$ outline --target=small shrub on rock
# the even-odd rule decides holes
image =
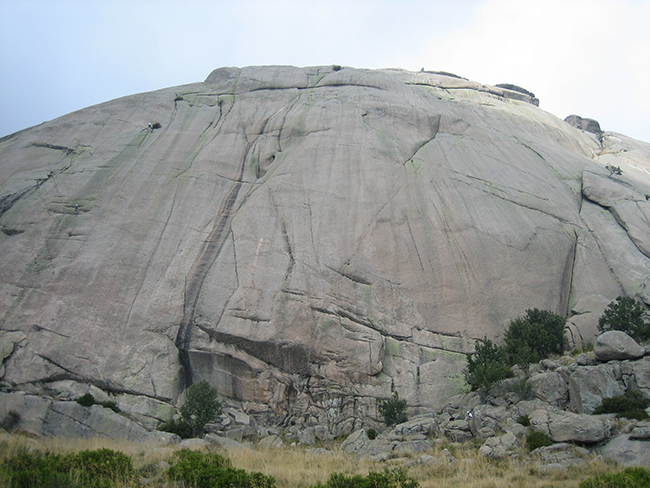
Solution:
[[[170,433],[175,434],[184,439],[192,438],[193,434],[193,430],[192,427],[183,421],[179,419],[173,419],[160,425],[157,430]]]
[[[579,488],[633,488],[650,486],[650,470],[640,467],[629,467],[622,471],[617,473],[601,474],[587,479],[580,483]]]
[[[86,393],[86,394],[76,399],[76,402],[81,405],[85,407],[89,407],[95,404],[96,403],[95,399],[92,394],[88,393]]]
[[[367,435],[369,440],[373,440],[377,438],[377,432],[375,429],[371,428],[369,430],[368,428]]]
[[[552,445],[554,443],[547,434],[543,432],[539,431],[531,431],[527,436],[526,440],[526,444],[529,450],[532,451],[538,448]]]
[[[400,467],[395,469],[386,468],[380,472],[370,471],[367,476],[357,475],[350,476],[340,473],[333,473],[326,484],[319,483],[310,488],[418,488],[419,484],[416,480],[408,476],[406,468]]]
[[[517,423],[518,423],[524,426],[529,426],[531,425],[529,416],[525,414],[526,415],[522,415],[517,419]]]
[[[484,341],[477,343],[475,354],[467,354],[467,366],[464,373],[467,382],[473,391],[482,388],[488,389],[495,383],[501,380],[512,377],[513,373],[507,362],[505,349],[501,346],[495,344],[485,337]]]
[[[405,412],[408,403],[404,400],[400,400],[397,392],[394,392],[392,398],[378,401],[378,407],[379,411],[383,417],[386,425],[390,426],[402,423],[408,420],[407,416]]]
[[[637,391],[628,390],[623,395],[603,399],[601,405],[594,410],[594,414],[601,414],[616,413],[618,417],[623,417],[629,419],[645,420],[649,418],[646,409],[650,405],[650,401],[646,399]]]
[[[610,330],[618,330],[624,332],[636,340],[645,341],[650,339],[650,324],[646,324],[643,319],[644,310],[640,303],[632,298],[628,297],[619,296],[615,301],[609,304],[600,318],[598,325],[598,329],[602,332]]]

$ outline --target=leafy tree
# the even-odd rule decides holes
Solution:
[[[508,364],[506,358],[506,352],[504,348],[495,344],[490,340],[485,338],[483,342],[477,343],[475,354],[467,354],[467,360],[468,364],[464,373],[466,379],[472,390],[476,390],[482,387],[488,389],[495,383],[499,381],[513,376],[513,373]]]
[[[392,398],[384,400],[379,400],[378,405],[379,412],[381,413],[387,426],[399,424],[408,421],[405,411],[408,403],[404,400],[400,400],[397,392],[394,392]]]
[[[205,424],[217,419],[222,413],[222,404],[216,399],[217,393],[205,380],[188,387],[186,394],[186,403],[180,407],[181,421],[192,428],[193,435],[199,435],[203,430]]]
[[[524,317],[520,317],[510,322],[509,326],[505,333],[505,347],[509,365],[517,364],[525,366],[539,361],[555,354],[562,354],[563,348],[565,319],[550,311],[534,309],[528,309]]]
[[[626,333],[636,340],[646,340],[650,339],[650,324],[646,324],[643,319],[644,310],[640,303],[630,297],[619,296],[615,301],[609,304],[600,318],[598,327],[601,332],[612,330],[618,330]]]

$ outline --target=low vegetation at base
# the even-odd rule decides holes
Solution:
[[[176,463],[170,467],[167,474],[170,480],[182,481],[195,488],[275,488],[275,479],[258,472],[248,473],[244,470],[233,468],[229,459],[224,457],[219,454],[198,452],[186,450],[176,452]]]
[[[394,392],[392,398],[378,401],[378,410],[383,417],[386,425],[391,426],[408,421],[406,413],[407,403],[405,400],[400,400],[397,392]]]
[[[64,455],[47,453],[37,451],[24,453],[5,459],[2,464],[2,470],[8,480],[8,487],[13,488],[54,487],[111,487],[117,484],[124,484],[133,479],[135,475],[130,458],[122,453],[107,449],[93,450]]]
[[[608,473],[589,478],[580,483],[579,488],[638,488],[650,486],[650,470],[639,467],[630,467],[618,473]]]
[[[603,399],[601,405],[594,410],[594,414],[604,414],[615,413],[619,417],[630,419],[644,420],[649,418],[646,408],[650,405],[650,401],[644,398],[638,391],[628,390],[622,395]]]
[[[79,439],[35,438],[14,434],[0,434],[0,487],[131,488],[149,486],[159,488],[191,488],[198,485],[201,476],[217,467],[222,470],[238,470],[239,478],[221,477],[231,483],[246,483],[253,488],[302,488],[318,486],[330,488],[364,488],[371,481],[390,488],[414,488],[413,479],[422,488],[477,488],[500,487],[537,488],[577,488],[582,481],[604,474],[621,472],[620,468],[595,456],[584,457],[584,462],[565,471],[543,472],[534,463],[522,462],[528,452],[516,448],[519,455],[497,460],[487,458],[479,453],[477,443],[440,442],[424,453],[395,453],[395,457],[383,462],[351,455],[340,448],[341,441],[329,441],[321,446],[328,449],[329,454],[319,456],[310,449],[292,448],[223,449],[209,448],[196,454],[183,453],[177,448],[152,449],[151,445],[104,439]],[[24,471],[37,471],[42,459],[49,459],[53,466],[43,469],[49,481],[34,481],[33,477],[21,484],[16,476],[17,466],[27,467]],[[93,457],[83,454],[84,450],[98,452],[101,460],[107,461],[101,470],[92,471]],[[76,464],[75,471],[69,471],[57,462],[63,459],[85,460]],[[397,475],[393,470],[403,461],[412,464],[407,471]],[[421,455],[429,456],[435,461],[418,463]],[[18,464],[16,460],[27,454],[28,463]],[[118,459],[127,459],[122,465],[114,462]],[[387,465],[393,474],[385,475]],[[455,461],[448,462],[451,455]]]
[[[634,339],[640,341],[646,341],[650,339],[650,324],[645,323],[644,318],[644,309],[640,303],[630,297],[619,296],[615,301],[609,304],[600,318],[598,325],[598,329],[602,332],[610,330],[618,330],[624,332]]]
[[[419,488],[419,483],[415,480],[407,475],[407,471],[404,467],[400,467],[393,469],[385,468],[382,472],[370,471],[367,476],[357,475],[347,475],[340,473],[333,473],[325,484],[318,483],[311,488]]]
[[[539,431],[532,431],[527,435],[526,440],[526,445],[529,450],[532,451],[538,448],[552,445],[554,443],[551,439],[546,433]]]

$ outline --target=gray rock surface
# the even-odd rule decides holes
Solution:
[[[439,409],[450,395],[461,391],[465,354],[472,351],[475,338],[499,339],[506,323],[533,307],[565,314],[586,297],[638,296],[649,302],[650,242],[645,194],[650,194],[650,145],[616,134],[583,132],[538,108],[526,93],[433,73],[324,67],[220,68],[203,82],[130,96],[88,108],[0,139],[0,307],[1,381],[24,386],[72,379],[122,397],[129,409],[151,425],[168,413],[161,404],[177,405],[188,382],[205,379],[226,398],[268,408],[270,418],[306,415],[336,435],[352,432],[360,418],[376,416],[376,398],[388,398],[393,384],[412,409]],[[592,320],[570,325],[576,343],[593,341]],[[609,178],[605,164],[620,166],[624,174]]]
[[[614,461],[623,466],[641,466],[650,467],[650,451],[647,440],[632,440],[629,434],[621,434],[610,441],[597,451],[604,459]]]
[[[570,397],[570,407],[574,412],[591,414],[602,402],[603,398],[608,398],[622,395],[625,391],[625,386],[621,380],[620,373],[617,378],[615,365],[610,364],[601,364],[597,366],[585,366],[577,368],[571,373],[568,382]]]
[[[594,352],[596,359],[604,362],[614,360],[636,359],[642,357],[645,353],[645,348],[639,345],[637,342],[624,332],[615,330],[610,330],[598,336],[594,344]]]
[[[485,441],[484,445],[479,448],[479,453],[488,458],[500,459],[507,456],[507,452],[513,449],[518,443],[517,439],[514,433],[509,432],[502,436],[489,438]]]
[[[577,414],[565,411],[543,410],[536,410],[529,420],[534,429],[547,433],[554,442],[559,443],[568,442],[591,443],[595,443],[603,441],[609,433],[610,427],[600,418],[583,414]]]

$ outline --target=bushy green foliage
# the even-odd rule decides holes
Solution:
[[[176,453],[176,459],[174,465],[170,467],[167,473],[170,480],[182,481],[195,488],[275,488],[275,479],[258,472],[250,473],[240,469],[232,468],[229,460],[218,454],[181,450]]]
[[[0,422],[0,428],[1,428],[7,431],[11,431],[16,425],[18,425],[21,419],[20,414],[14,410],[10,410],[6,415]]]
[[[637,488],[650,486],[650,470],[639,467],[629,467],[622,471],[617,473],[601,474],[585,480],[580,483],[579,488]]]
[[[371,428],[369,430],[368,428],[367,435],[369,440],[373,440],[376,439],[377,435],[377,431],[375,429]]]
[[[216,420],[222,414],[222,404],[216,399],[217,391],[211,387],[206,381],[202,381],[192,385],[187,389],[186,396],[186,402],[180,407],[181,420],[191,428],[194,435],[201,434],[206,423]]]
[[[88,393],[86,393],[86,394],[78,398],[77,398],[76,402],[81,405],[85,407],[89,407],[95,404],[96,403],[95,399],[92,394]]]
[[[100,449],[93,451],[82,451],[66,455],[42,453],[38,451],[12,456],[4,461],[2,468],[9,476],[11,488],[54,487],[88,487],[107,488],[128,482],[134,478],[134,472],[130,458],[122,453],[106,449]]]
[[[173,419],[169,421],[162,424],[158,427],[158,430],[175,434],[184,439],[191,438],[194,434],[192,427],[180,419],[178,420]]]
[[[386,425],[390,426],[402,423],[408,420],[407,416],[405,412],[408,403],[404,400],[400,400],[397,392],[394,392],[392,398],[378,401],[378,407],[379,411],[383,417]]]
[[[464,372],[465,378],[472,390],[476,390],[480,388],[489,388],[495,383],[503,379],[514,376],[512,371],[507,363],[505,349],[501,346],[495,344],[490,340],[486,338],[481,342],[477,342],[475,354],[467,354],[467,367]]]
[[[76,399],[76,402],[85,407],[89,407],[95,404],[97,404],[110,409],[117,413],[121,412],[120,411],[117,405],[114,401],[98,402],[95,399],[92,394],[88,393]]]
[[[549,446],[553,444],[553,442],[547,434],[543,432],[539,431],[532,431],[527,435],[526,440],[526,444],[529,450],[532,451],[540,447]]]
[[[310,488],[418,488],[419,484],[416,480],[408,476],[406,468],[400,467],[395,469],[386,468],[380,472],[370,471],[367,476],[357,475],[350,476],[340,473],[333,473],[325,485],[319,483]]]
[[[519,364],[525,367],[529,364],[538,362],[552,355],[563,353],[563,343],[565,319],[550,311],[534,309],[528,309],[525,316],[511,321],[505,333],[504,340],[509,365]]]
[[[529,416],[526,414],[519,416],[516,422],[524,426],[529,426],[531,425]]]
[[[598,329],[602,332],[610,330],[617,330],[622,331],[629,335],[636,340],[644,341],[650,339],[650,324],[646,324],[643,319],[644,310],[640,303],[632,298],[628,297],[619,296],[615,301],[609,304],[602,315],[599,320]]]
[[[646,399],[637,391],[628,390],[622,395],[616,397],[606,398],[603,399],[601,405],[594,410],[594,414],[599,414],[616,413],[618,417],[622,417],[632,419],[644,420],[649,418],[646,409],[650,405],[650,401]]]

